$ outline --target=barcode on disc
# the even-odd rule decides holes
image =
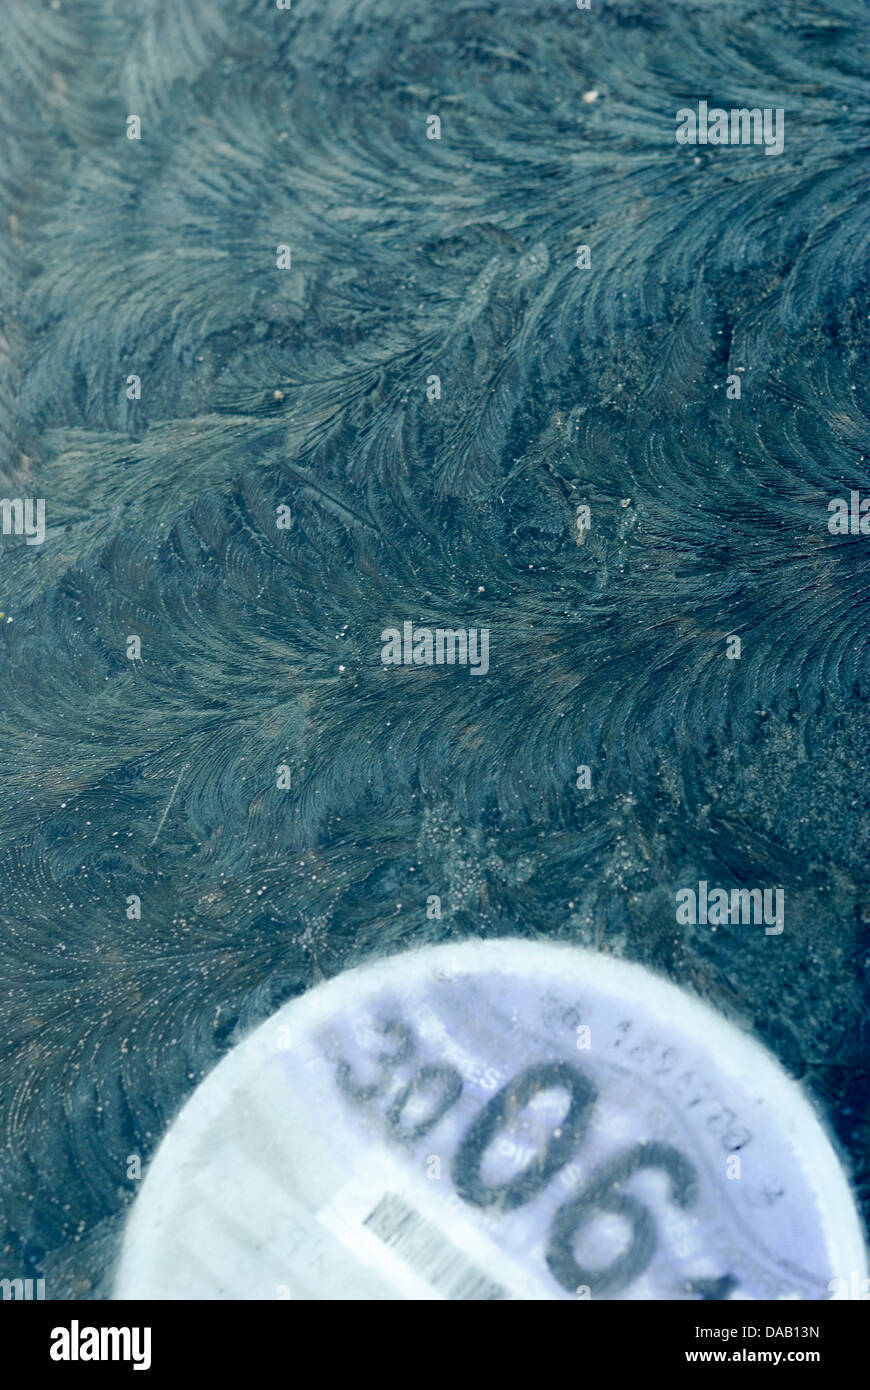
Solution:
[[[417,1274],[426,1279],[435,1290],[451,1300],[500,1300],[510,1298],[509,1290],[494,1282],[478,1269],[429,1222],[397,1194],[388,1192],[383,1195],[363,1223],[376,1236],[407,1263]]]

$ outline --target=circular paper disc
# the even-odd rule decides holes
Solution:
[[[570,947],[509,939],[416,950],[349,971],[286,1005],[231,1052],[204,1081],[173,1123],[153,1160],[128,1222],[114,1295],[121,1298],[332,1299],[828,1299],[834,1278],[860,1285],[867,1273],[863,1235],[848,1182],[824,1128],[801,1089],[761,1045],[687,992],[640,966]]]

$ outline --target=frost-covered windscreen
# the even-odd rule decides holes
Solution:
[[[0,767],[0,1299],[327,1300],[821,1301],[866,1298],[870,1131],[870,800],[866,773],[870,524],[868,385],[868,11],[854,0],[769,5],[698,0],[0,0]],[[71,1332],[55,1359],[88,1357]]]

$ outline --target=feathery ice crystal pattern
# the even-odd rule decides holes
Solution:
[[[4,495],[46,498],[46,543],[2,537],[1,1172],[3,1269],[48,1278],[55,1297],[105,1297],[130,1191],[125,1156],[151,1154],[181,1104],[231,1044],[293,994],[348,965],[411,943],[513,933],[590,944],[663,970],[754,1031],[808,1088],[834,1126],[865,1202],[870,1190],[870,797],[865,769],[869,563],[865,538],[829,534],[827,501],[870,486],[867,264],[870,121],[868,16],[857,0],[757,6],[742,0],[618,0],[583,13],[566,0],[294,0],[291,12],[254,0],[2,0],[0,99],[3,126],[0,399]],[[782,936],[677,926],[674,889],[698,881],[784,885],[790,918]],[[403,622],[490,627],[488,677],[382,667],[380,631]],[[786,110],[784,153],[677,145],[674,112],[699,101]],[[593,526],[578,545],[577,506],[590,506]],[[429,893],[442,894],[443,919],[426,921]],[[728,635],[741,635],[742,660],[724,659]],[[577,765],[593,769],[592,790],[576,790]],[[142,661],[126,659],[127,635],[141,636]],[[740,373],[741,400],[726,399],[725,378]],[[141,117],[141,141],[124,137],[128,114]],[[277,764],[293,769],[290,791],[276,788]],[[278,245],[293,249],[290,271],[275,268]],[[578,244],[591,247],[592,269],[576,268]],[[127,375],[141,377],[141,400],[127,399]],[[141,895],[141,920],[126,917],[129,894]],[[425,138],[434,111],[443,138]]]

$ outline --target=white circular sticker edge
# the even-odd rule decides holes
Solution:
[[[703,1047],[716,1052],[717,1066],[754,1095],[763,1095],[804,1168],[817,1201],[832,1272],[856,1271],[862,1280],[868,1276],[868,1254],[858,1210],[836,1144],[807,1092],[760,1042],[705,1001],[643,965],[567,943],[531,941],[525,938],[505,937],[417,947],[357,964],[288,1001],[222,1057],[177,1112],[156,1150],[126,1222],[112,1296],[115,1300],[137,1295],[126,1292],[136,1281],[135,1267],[161,1227],[178,1207],[177,1190],[184,1177],[184,1153],[191,1149],[191,1137],[205,1130],[225,1106],[226,1098],[258,1062],[274,1055],[277,1028],[299,1033],[318,1027],[364,992],[369,981],[380,986],[399,983],[420,965],[436,971],[503,970],[515,976],[526,963],[529,976],[564,984],[568,967],[573,975],[585,967],[595,975],[595,988],[610,991],[615,998],[642,998],[646,1005],[694,1033]]]

